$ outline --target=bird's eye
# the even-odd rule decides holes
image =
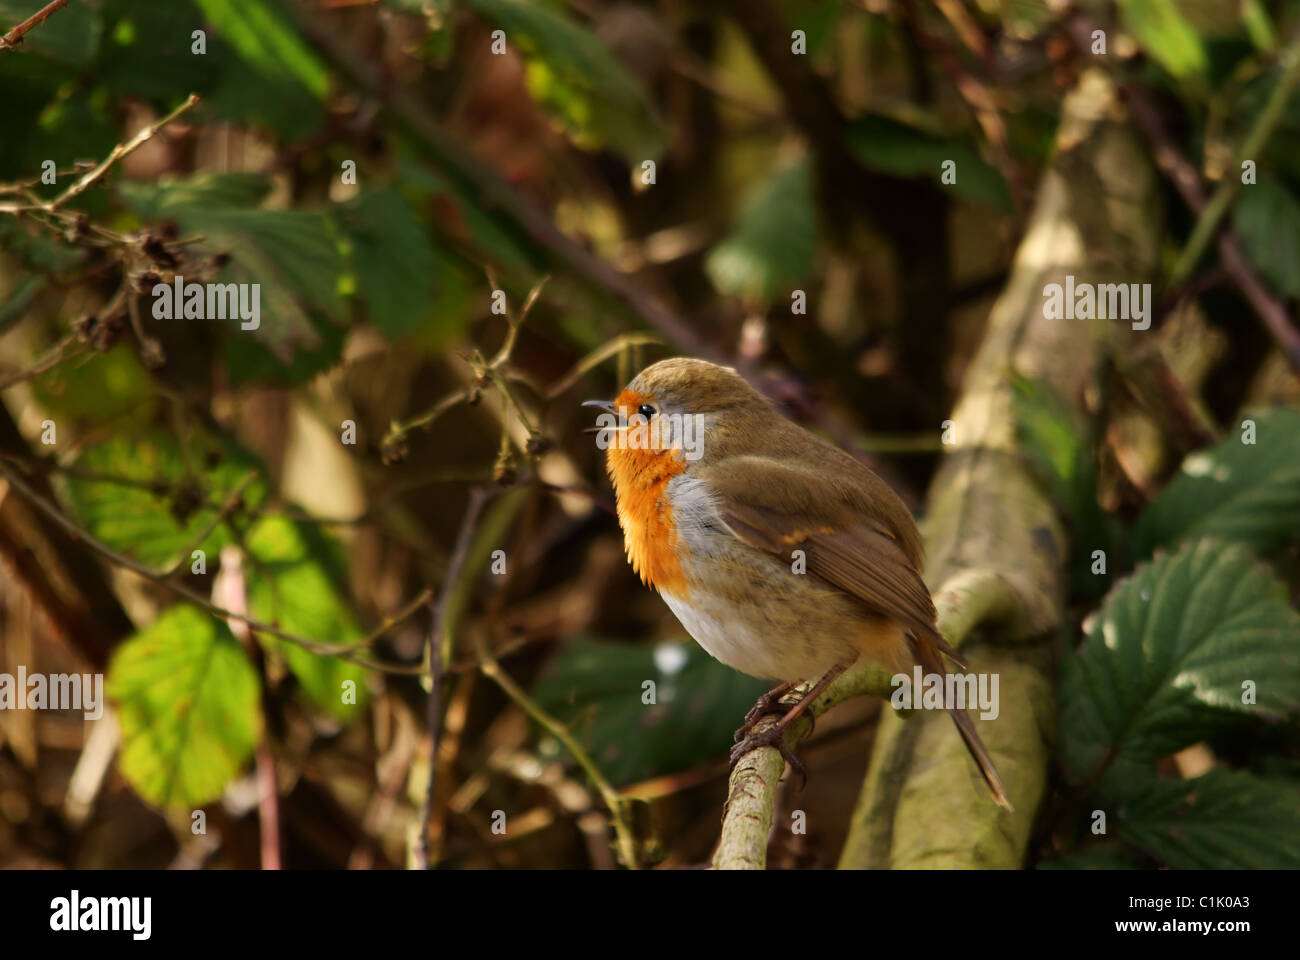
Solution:
[[[638,407],[638,413],[648,420],[654,416],[656,412],[655,408],[651,405],[647,404],[643,404]]]

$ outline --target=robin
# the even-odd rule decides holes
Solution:
[[[918,664],[926,674],[945,674],[944,656],[962,665],[955,652],[938,632],[934,604],[922,578],[923,546],[915,521],[899,497],[866,466],[790,421],[732,369],[695,359],[674,357],[646,368],[612,401],[586,402],[605,411],[602,435],[628,559],[645,584],[657,590],[691,636],[717,660],[747,674],[782,682],[760,698],[737,733],[731,764],[756,746],[773,745],[801,773],[803,765],[784,748],[784,732],[834,679],[860,659],[909,676]],[[964,708],[949,711],[997,804],[1011,807],[992,761]],[[794,687],[815,679],[812,687],[793,707],[779,703]],[[783,714],[776,725],[754,732],[758,719],[769,713]]]

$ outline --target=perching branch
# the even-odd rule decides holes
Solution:
[[[714,853],[712,864],[715,869],[764,869],[766,862],[766,854],[775,801],[776,788],[785,765],[780,752],[773,746],[762,746],[745,754],[731,772],[720,838]],[[837,678],[808,709],[807,713],[816,718],[844,701],[862,695],[887,697],[892,693],[891,672],[881,667],[867,665],[856,667]],[[812,724],[805,714],[792,724],[785,737],[786,748],[793,750],[810,732]],[[759,732],[778,723],[777,717],[767,717],[754,727],[754,732]]]

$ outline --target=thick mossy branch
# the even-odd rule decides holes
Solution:
[[[1038,472],[1020,446],[1015,379],[1021,377],[1041,382],[1074,407],[1074,429],[1083,430],[1083,402],[1098,355],[1146,332],[1131,331],[1129,319],[1069,320],[1045,317],[1044,286],[1074,277],[1076,283],[1145,283],[1155,274],[1161,225],[1158,185],[1147,156],[1128,128],[1111,84],[1101,72],[1088,72],[1065,101],[1055,156],[1040,185],[1036,207],[1004,292],[993,308],[984,342],[972,365],[952,420],[956,442],[931,487],[925,533],[941,628],[955,646],[979,630],[982,642],[963,652],[972,670],[999,676],[999,716],[977,723],[1016,809],[1010,814],[995,806],[949,719],[932,711],[906,724],[886,710],[877,733],[874,754],[840,862],[841,867],[1020,867],[1035,813],[1044,793],[1055,730],[1055,650],[1066,588],[1067,534]]]

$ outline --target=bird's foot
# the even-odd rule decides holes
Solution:
[[[805,766],[795,753],[786,746],[784,737],[788,728],[784,720],[757,732],[750,732],[732,748],[730,755],[730,765],[732,769],[748,752],[767,745],[777,749],[791,769],[799,773],[802,779],[802,783],[806,785],[807,775]]]
[[[799,701],[792,704],[781,702],[781,698],[787,695],[795,687],[794,683],[784,683],[761,695],[745,716],[742,726],[735,731],[733,741],[738,743],[748,735],[762,717],[773,715],[784,717]]]

